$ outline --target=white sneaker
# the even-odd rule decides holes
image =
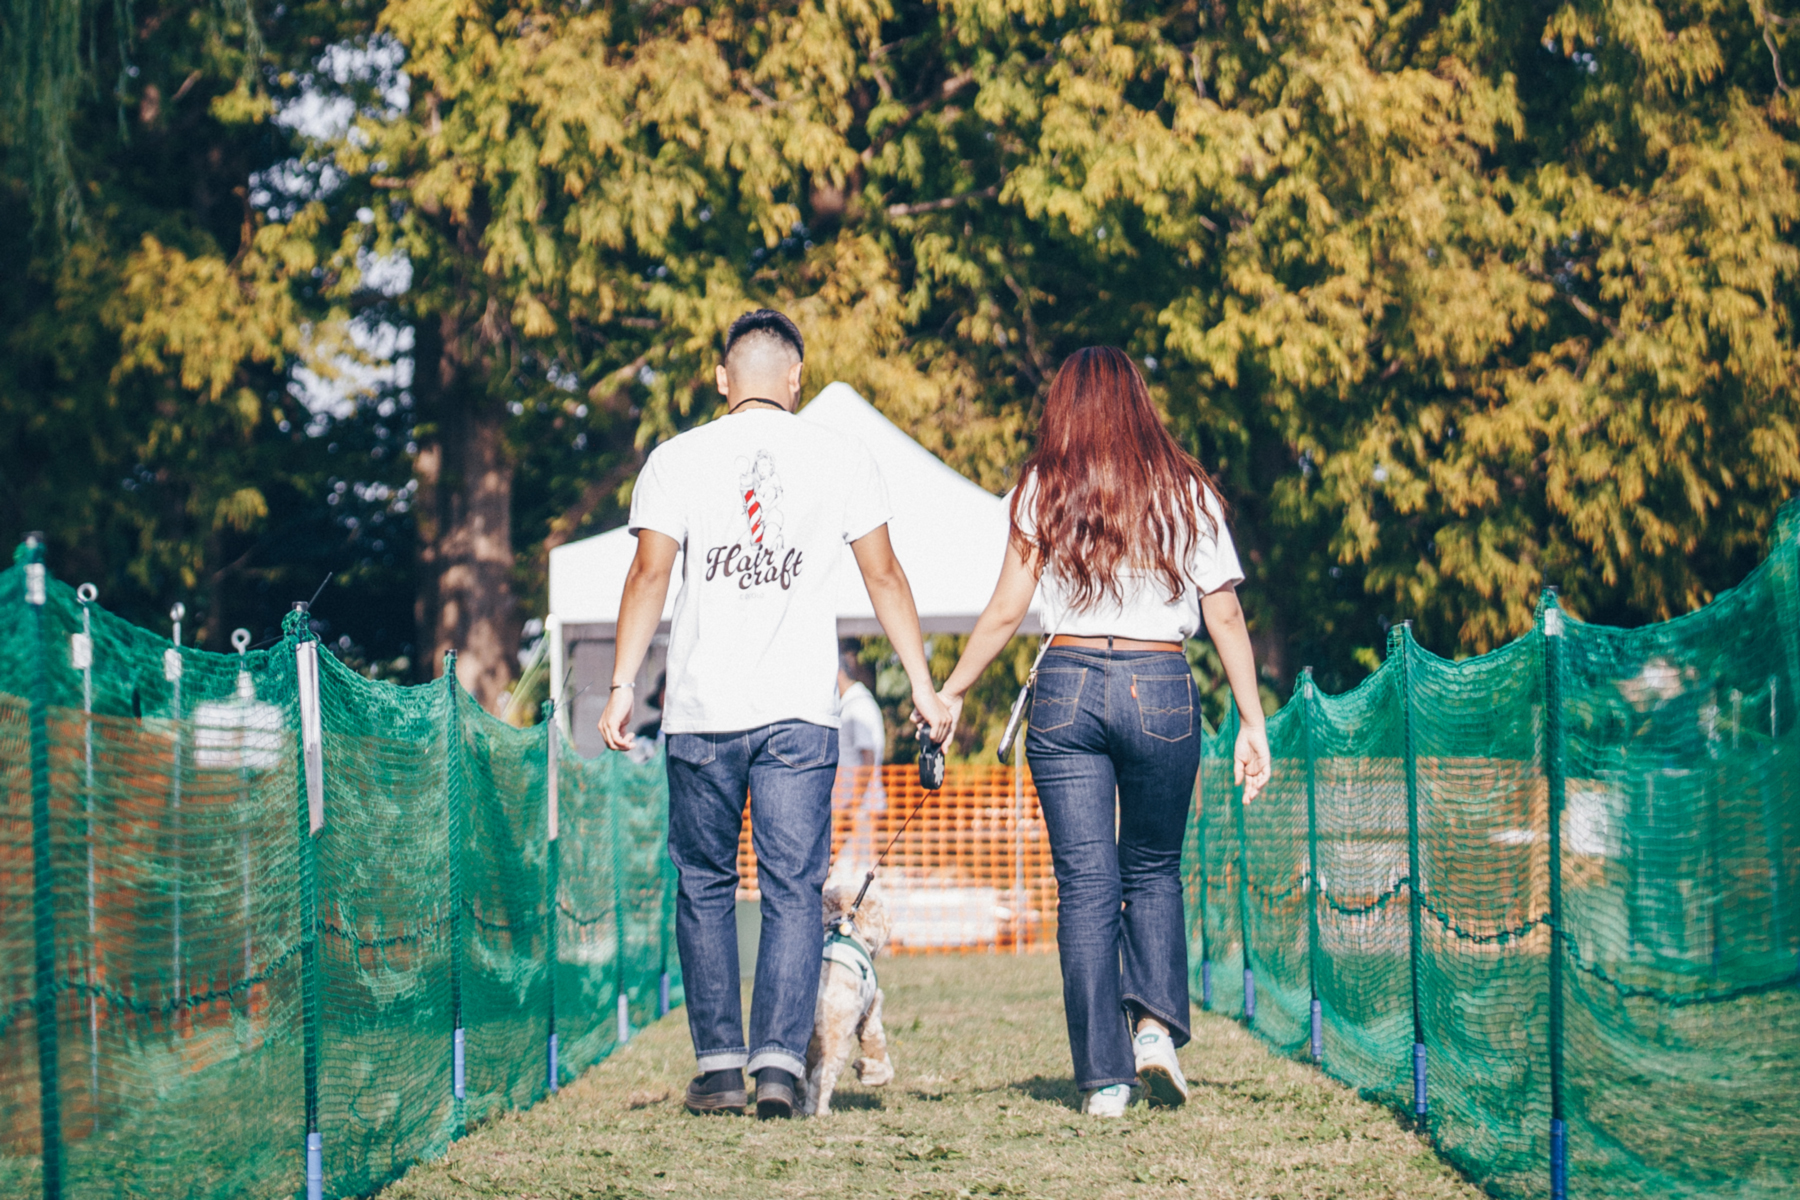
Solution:
[[[1139,1082],[1144,1089],[1151,1105],[1174,1107],[1183,1104],[1188,1097],[1188,1086],[1178,1061],[1171,1037],[1161,1030],[1147,1029],[1138,1033],[1134,1040],[1134,1054]]]
[[[1115,1084],[1085,1092],[1082,1112],[1090,1116],[1117,1118],[1123,1116],[1130,1100],[1130,1084]]]

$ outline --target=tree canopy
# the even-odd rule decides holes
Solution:
[[[1029,448],[1037,404],[1062,357],[1083,344],[1120,344],[1139,360],[1172,425],[1222,482],[1251,577],[1243,590],[1262,660],[1280,690],[1309,662],[1327,687],[1345,687],[1373,664],[1387,624],[1407,618],[1440,653],[1481,652],[1523,631],[1546,583],[1580,616],[1630,624],[1685,612],[1742,576],[1800,473],[1794,394],[1795,125],[1781,58],[1790,24],[1757,1],[1341,4],[1299,0],[1161,5],[1010,0],[667,5],[393,1],[238,22],[222,9],[184,25],[204,70],[144,34],[131,43],[172,111],[205,90],[210,137],[258,149],[186,166],[218,194],[279,174],[284,198],[201,225],[174,195],[192,179],[123,180],[123,138],[76,139],[70,174],[95,196],[79,229],[18,156],[38,127],[8,108],[8,192],[17,247],[37,284],[1,318],[18,362],[65,364],[0,375],[0,405],[38,421],[52,409],[84,436],[107,404],[144,432],[105,450],[72,434],[8,478],[9,522],[22,529],[73,479],[97,506],[126,507],[112,481],[154,461],[182,479],[190,534],[163,518],[103,557],[139,572],[179,543],[192,580],[218,571],[277,518],[243,492],[270,474],[384,504],[422,565],[363,569],[360,587],[414,592],[413,645],[473,647],[499,689],[519,613],[541,604],[545,546],[616,522],[645,450],[719,410],[709,371],[728,321],[760,303],[789,310],[809,337],[809,387],[844,378],[950,463],[998,491]],[[284,372],[360,343],[378,326],[398,332],[413,374],[350,402],[329,482],[296,466],[311,443]],[[290,427],[277,464],[251,465],[252,425],[280,410]],[[346,105],[337,126],[302,137],[286,113],[321,95]],[[100,131],[122,102],[93,89],[77,119]],[[385,88],[366,65],[386,54],[403,75]]]

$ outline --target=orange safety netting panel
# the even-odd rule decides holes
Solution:
[[[842,770],[833,795],[833,871],[860,879],[864,870],[898,834],[876,880],[893,917],[892,950],[897,953],[1049,950],[1055,947],[1057,894],[1048,841],[1029,770],[999,765],[948,764],[943,788],[934,794],[921,788],[915,763]],[[757,867],[747,804],[739,846],[740,900],[758,900]]]

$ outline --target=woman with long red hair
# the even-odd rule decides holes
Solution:
[[[1017,631],[1041,582],[1044,628],[1053,634],[1034,674],[1026,750],[1050,839],[1059,891],[1058,936],[1068,1030],[1085,1113],[1122,1116],[1135,1080],[1153,1104],[1180,1105],[1188,1089],[1174,1050],[1190,1039],[1187,946],[1179,861],[1201,752],[1196,687],[1182,648],[1204,625],[1219,652],[1240,717],[1233,768],[1247,804],[1269,778],[1270,760],[1251,647],[1234,587],[1243,579],[1218,491],[1206,470],[1169,435],[1131,358],[1116,348],[1080,349],[1062,365],[1048,393],[1035,451],[1025,462],[1011,504],[1012,533],[999,582],[941,696],[955,718],[967,690]]]

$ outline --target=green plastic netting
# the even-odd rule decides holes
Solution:
[[[1230,772],[1236,719],[1208,743],[1186,861],[1196,1000],[1239,1017],[1282,1052],[1319,1061],[1327,1073],[1413,1115],[1447,1157],[1495,1195],[1594,1197],[1794,1197],[1800,1174],[1800,686],[1800,508],[1783,510],[1769,561],[1705,609],[1660,625],[1624,631],[1571,621],[1547,593],[1533,633],[1492,654],[1456,663],[1433,656],[1395,628],[1383,668],[1348,695],[1324,696],[1304,677],[1293,700],[1270,720],[1274,780],[1250,806],[1239,805]]]
[[[681,998],[665,837],[666,793],[660,762],[638,766],[621,754],[586,761],[564,745],[557,752],[558,837],[550,839],[550,725],[519,731],[488,717],[450,678],[412,689],[366,680],[310,646],[320,677],[323,828],[312,834],[299,705],[299,622],[277,646],[236,657],[183,649],[114,618],[24,561],[0,576],[0,1108],[0,1196],[217,1197],[298,1195],[306,1192],[310,1133],[324,1195],[364,1194],[435,1152],[492,1110],[531,1103],[559,1082],[611,1052],[624,1026],[645,1024]]]
[[[367,681],[319,654],[323,827],[313,834],[299,699],[304,632],[241,658],[184,650],[108,616],[28,565],[0,575],[0,1195],[287,1196],[305,1191],[308,1137],[316,1137],[325,1195],[364,1193],[442,1148],[475,1118],[543,1095],[553,1034],[562,1078],[610,1052],[623,1019],[640,1024],[679,998],[661,766],[557,751],[558,838],[550,840],[549,726],[521,732],[492,721],[449,681],[409,690]],[[1800,1169],[1800,860],[1800,508],[1779,521],[1773,555],[1744,584],[1688,618],[1629,632],[1571,622],[1547,598],[1534,633],[1493,654],[1456,664],[1428,654],[1397,629],[1384,668],[1344,697],[1302,687],[1271,723],[1276,777],[1254,805],[1239,805],[1229,777],[1233,727],[1209,738],[1186,862],[1196,998],[1373,1097],[1411,1112],[1448,1157],[1498,1196],[1561,1195],[1583,1197],[1792,1196]],[[91,673],[75,666],[83,620],[91,622]]]

